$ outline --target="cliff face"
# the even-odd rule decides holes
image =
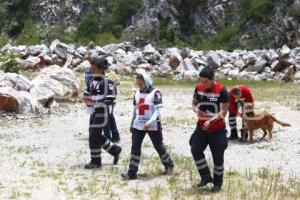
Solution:
[[[3,1],[0,5],[5,5],[6,13],[0,11],[0,15],[5,18],[2,26],[10,28],[16,24],[19,24],[21,30],[23,18],[22,14],[31,19],[38,25],[44,27],[60,27],[65,32],[74,32],[82,19],[91,14],[100,21],[111,22],[109,23],[99,23],[99,32],[103,29],[109,30],[120,39],[132,41],[135,45],[140,46],[150,42],[171,45],[175,45],[179,43],[195,46],[198,48],[215,48],[230,47],[227,49],[242,48],[278,48],[285,44],[291,47],[294,47],[300,44],[299,36],[300,4],[300,0],[192,0],[188,1],[182,0],[127,0],[123,1],[117,0],[112,1],[106,0],[88,0],[84,1],[78,0],[14,0],[10,1]],[[13,31],[11,35],[18,34],[18,31]],[[112,12],[116,12],[118,16],[113,15]],[[118,25],[118,29],[115,28],[114,25]],[[134,4],[138,5],[136,9],[133,4]]]

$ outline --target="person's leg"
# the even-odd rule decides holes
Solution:
[[[201,181],[199,185],[197,186],[203,186],[210,182],[212,182],[212,178],[205,158],[204,152],[208,144],[207,134],[201,131],[200,128],[197,127],[192,135],[190,139],[191,152],[195,162],[196,166],[201,177]]]
[[[230,140],[234,140],[238,139],[237,126],[236,117],[236,113],[234,113],[229,110],[229,124],[231,132],[230,136],[227,138]]]
[[[162,131],[160,130],[158,131],[149,131],[149,136],[154,146],[154,147],[159,155],[162,163],[164,166],[166,170],[166,172],[171,171],[174,167],[174,163],[171,158],[169,154],[166,149],[164,144],[163,141]]]
[[[106,139],[109,139],[111,141],[112,141],[112,137],[110,125],[110,116],[111,118],[110,114],[108,114],[108,118],[107,122],[103,128],[104,135],[108,138]]]
[[[143,131],[135,129],[133,129],[132,134],[132,139],[131,156],[129,166],[129,168],[127,174],[122,174],[122,177],[126,179],[135,179],[138,169],[140,161],[142,143],[146,133]]]
[[[103,111],[99,113],[95,113],[93,116],[92,122],[90,126],[90,133],[92,133],[93,137],[93,141],[97,143],[97,149],[94,149],[94,151],[98,151],[100,147],[101,148],[105,149],[107,152],[113,156],[114,156],[114,164],[118,164],[117,163],[119,159],[119,156],[121,152],[121,147],[117,145],[113,145],[110,141],[106,136],[102,134],[102,130],[105,125],[105,115],[103,114],[104,112]]]
[[[224,152],[228,145],[228,143],[226,135],[227,131],[226,130],[222,130],[222,131],[210,135],[209,138],[209,144],[212,154],[214,165],[214,186],[215,192],[219,191],[220,190],[223,183],[224,163]]]
[[[110,127],[112,138],[112,142],[120,142],[120,136],[117,126],[113,111],[114,111],[114,106],[113,109],[112,113],[110,117]]]
[[[84,167],[87,169],[89,169],[101,167],[101,143],[99,139],[99,137],[101,134],[102,130],[100,127],[94,126],[95,124],[95,113],[90,116],[89,139],[89,143],[91,159],[91,162]]]

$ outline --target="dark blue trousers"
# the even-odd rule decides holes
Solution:
[[[204,153],[205,149],[209,146],[212,154],[214,166],[213,176],[214,180],[214,185],[222,186],[223,181],[224,165],[224,152],[228,145],[227,137],[226,135],[228,130],[224,129],[214,133],[207,133],[203,131],[197,126],[190,139],[191,152],[195,161],[197,168],[201,178],[206,179],[211,177],[210,171],[207,164]]]

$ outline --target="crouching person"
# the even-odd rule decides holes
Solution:
[[[154,146],[160,157],[161,161],[165,168],[165,173],[168,173],[172,171],[174,167],[174,164],[172,160],[163,143],[163,138],[161,125],[160,118],[160,110],[162,106],[162,96],[159,90],[155,89],[152,85],[152,80],[150,76],[143,72],[137,75],[136,81],[139,88],[139,90],[135,93],[133,102],[134,106],[133,116],[131,125],[130,130],[132,134],[132,140],[131,155],[128,172],[121,174],[123,179],[137,179],[137,173],[140,161],[142,142],[147,132]]]
[[[192,106],[194,111],[198,114],[198,122],[195,130],[190,139],[191,152],[195,161],[196,166],[201,177],[201,182],[196,186],[200,187],[204,186],[211,182],[214,184],[211,192],[219,192],[221,189],[223,181],[224,165],[224,153],[228,143],[226,135],[227,133],[224,119],[227,113],[229,97],[226,88],[221,84],[214,80],[214,70],[206,66],[200,73],[200,82],[195,88]],[[214,166],[213,175],[213,179],[208,167],[204,152],[208,145],[209,146],[212,154]]]
[[[114,95],[115,86],[113,81],[106,79],[104,72],[109,65],[105,58],[94,58],[91,62],[92,79],[90,80],[86,90],[83,96],[84,101],[88,107],[88,110],[90,114],[89,137],[89,145],[90,149],[91,159],[90,163],[85,166],[86,169],[101,168],[101,147],[114,157],[113,163],[116,164],[118,163],[120,152],[121,154],[121,147],[117,145],[113,145],[102,132],[103,128],[106,124],[108,120],[109,111],[109,107],[114,99]]]

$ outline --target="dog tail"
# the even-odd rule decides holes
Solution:
[[[273,120],[277,123],[284,127],[291,126],[291,124],[281,121],[277,119],[272,115],[270,115]]]

